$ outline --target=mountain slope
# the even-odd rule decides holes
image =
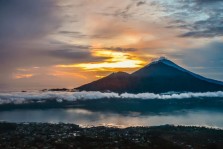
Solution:
[[[88,84],[81,86],[75,89],[89,91],[108,91],[121,92],[125,92],[125,88],[126,89],[129,82],[129,77],[131,76],[127,73],[123,72],[116,72],[118,73],[113,73],[108,76]]]
[[[90,91],[107,91],[107,90],[121,93],[124,92],[136,93],[149,92],[160,93],[173,91],[178,92],[190,91],[191,92],[197,92],[216,91],[223,90],[223,84],[222,82],[206,78],[191,72],[177,65],[171,61],[165,58],[161,58],[157,60],[131,74],[121,72],[112,74],[106,77],[80,87],[76,88],[81,91],[83,90]]]
[[[175,68],[181,71],[188,73],[197,78],[211,83],[215,83],[218,84],[223,85],[223,82],[211,79],[209,79],[194,73],[187,70],[183,68],[169,60],[164,57],[162,57],[149,64],[150,65],[158,63],[162,63]]]

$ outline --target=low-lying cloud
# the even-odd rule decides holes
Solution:
[[[107,93],[99,92],[88,92],[82,91],[84,92],[20,92],[4,93],[0,93],[0,104],[18,104],[37,103],[49,101],[54,101],[54,100],[58,102],[68,101],[73,102],[87,100],[108,99],[141,99],[146,100],[155,99],[160,100],[175,99],[179,99],[200,98],[223,98],[223,91],[214,92],[192,93],[193,92],[177,93],[158,94],[150,93],[141,93],[137,94],[125,93],[120,94],[112,92]]]

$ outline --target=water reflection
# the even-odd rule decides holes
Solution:
[[[84,109],[76,109],[52,109],[42,110],[36,109],[38,110],[24,110],[2,111],[0,113],[0,120],[4,121],[15,122],[46,122],[57,123],[61,122],[66,123],[73,123],[78,124],[84,126],[90,126],[109,125],[122,127],[135,126],[154,126],[167,124],[182,125],[192,125],[207,126],[214,127],[223,128],[222,111],[218,111],[192,110],[178,112],[177,114],[167,114],[163,115],[159,113],[158,115],[152,114],[152,115],[147,113],[133,112],[118,113],[101,111],[92,111]]]

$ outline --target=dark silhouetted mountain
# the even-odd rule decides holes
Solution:
[[[108,91],[121,92],[125,92],[128,87],[130,75],[128,73],[122,72],[116,72],[118,73],[113,73],[108,76],[93,82],[82,86],[78,88],[77,89],[77,90],[94,91]]]
[[[218,81],[206,78],[199,75],[191,72],[177,65],[171,61],[163,57],[162,57],[154,61],[148,65],[131,74],[123,72],[113,73],[108,76],[88,84],[75,88],[80,91],[109,91],[121,93],[126,92],[133,93],[154,92],[152,93],[176,92],[197,92],[218,91],[223,90],[223,82]]]

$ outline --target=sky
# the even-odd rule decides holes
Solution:
[[[215,79],[223,81],[223,0],[217,0],[120,0],[32,0],[0,0],[0,90],[20,90],[54,88],[73,88],[103,77],[113,72],[122,71],[131,73],[149,63],[159,57],[164,56],[189,70],[209,78]]]

